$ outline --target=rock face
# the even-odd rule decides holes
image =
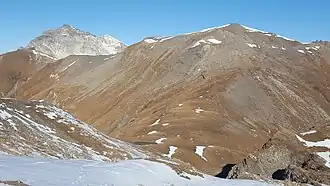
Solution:
[[[87,32],[82,31],[70,25],[64,25],[60,27],[61,28],[46,31],[40,36],[31,41],[27,46],[27,48],[35,48],[36,51],[42,52],[58,59],[66,57],[70,55],[104,55],[115,54],[122,51],[126,47],[123,43],[116,39],[108,35],[98,37]]]
[[[323,158],[314,153],[317,149],[309,149],[301,145],[300,141],[296,137],[295,135],[287,131],[278,131],[256,154],[251,154],[241,162],[231,168],[224,177],[233,179],[256,178],[255,177],[282,180],[287,180],[299,183],[306,183],[316,185],[321,183],[326,184],[330,184],[330,168],[326,166]]]
[[[327,125],[330,120],[330,91],[330,71],[329,44],[325,42],[317,42],[305,44],[271,33],[257,30],[236,24],[219,27],[173,37],[152,37],[130,46],[116,55],[98,56],[70,56],[47,65],[32,75],[29,80],[17,89],[15,98],[28,99],[43,99],[71,113],[78,118],[110,136],[135,143],[173,159],[177,158],[193,165],[204,172],[218,174],[220,167],[241,162],[246,156],[261,149],[264,144],[280,130],[285,129],[296,135],[311,129]],[[278,149],[271,147],[268,153],[279,152],[278,157],[291,162],[290,148]],[[285,169],[290,164],[286,163],[265,174],[269,174],[280,169]],[[321,152],[329,152],[327,148]]]

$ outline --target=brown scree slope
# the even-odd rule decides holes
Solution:
[[[38,53],[31,49],[21,49],[19,50],[0,55],[0,97],[5,97],[9,95],[14,94],[16,90],[20,85],[28,80],[28,78],[38,70],[45,66],[45,64],[54,61],[51,59],[44,55],[39,55],[42,53]]]

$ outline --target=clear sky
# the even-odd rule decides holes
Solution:
[[[65,23],[97,35],[109,34],[122,41],[127,44],[131,44],[149,36],[158,36],[175,35],[230,23],[239,23],[251,27],[272,32],[304,42],[314,40],[330,40],[330,0],[324,0],[315,1],[305,0],[202,0],[83,0],[1,0],[0,9],[0,53],[15,49],[21,46],[25,46],[30,40],[39,35],[45,30],[58,27]]]

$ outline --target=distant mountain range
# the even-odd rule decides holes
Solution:
[[[1,121],[6,127],[0,134],[10,135],[15,129],[11,126],[15,123],[21,137],[25,131],[37,131],[28,126],[34,127],[20,112],[28,113],[35,122],[57,131],[56,136],[83,145],[75,152],[77,156],[92,159],[88,149],[92,148],[98,155],[102,156],[103,151],[111,152],[111,147],[103,147],[100,143],[115,141],[125,144],[127,148],[113,147],[122,160],[124,153],[141,152],[150,156],[153,161],[163,161],[179,172],[193,170],[194,174],[201,172],[224,178],[266,180],[287,180],[299,183],[318,184],[330,184],[330,127],[330,43],[326,41],[319,41],[304,43],[269,32],[255,29],[239,24],[230,24],[175,36],[148,37],[139,42],[127,47],[118,40],[108,37],[97,37],[68,25],[45,33],[31,42],[27,48],[0,55],[0,96],[15,100],[44,100],[44,102],[33,101],[29,103],[1,100],[6,106],[0,109]],[[0,144],[1,150],[24,141],[15,138],[10,144]],[[98,132],[83,138],[78,131],[94,130]],[[20,155],[28,152],[17,147],[7,153]],[[65,125],[57,120],[74,117],[73,124]],[[44,156],[61,151],[52,146],[51,151],[45,151]],[[102,138],[95,141],[87,140],[96,136],[99,132],[103,132]],[[31,140],[28,144],[35,143],[43,147],[41,141]],[[61,117],[63,112],[73,116]],[[172,160],[181,165],[174,167]],[[85,123],[89,124],[93,129],[86,128]],[[25,109],[26,105],[34,108]],[[75,127],[75,134],[70,127]],[[58,144],[63,148],[67,147],[62,144]]]

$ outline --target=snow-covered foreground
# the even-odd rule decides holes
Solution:
[[[190,175],[185,173],[181,176],[189,177],[190,180],[179,176],[178,174],[168,166],[164,164],[145,160],[127,160],[116,163],[108,163],[95,161],[81,160],[62,160],[13,156],[0,155],[0,180],[5,181],[18,180],[33,186],[40,186],[51,185],[55,186],[76,185],[82,186],[86,185],[91,186],[130,186],[137,185],[150,186],[173,185],[178,186],[185,185],[227,185],[234,186],[249,185],[260,186],[269,185],[269,184],[261,182],[246,180],[226,180],[208,176],[201,177]]]

